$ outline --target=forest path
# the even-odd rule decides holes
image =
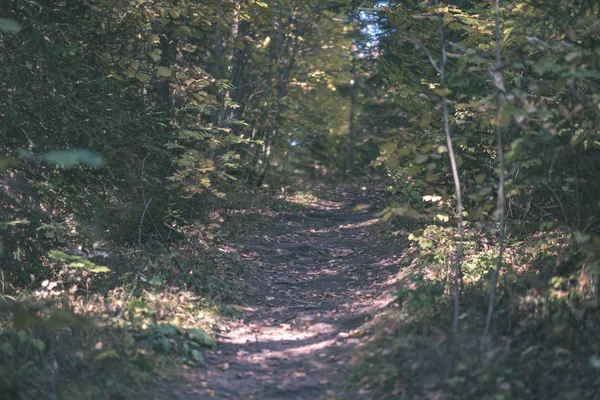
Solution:
[[[384,196],[384,187],[378,183],[370,186],[350,185],[325,188],[315,194],[320,198],[308,209],[291,213],[279,213],[273,217],[269,230],[261,236],[236,245],[245,256],[255,260],[254,295],[243,300],[252,307],[243,320],[230,322],[226,331],[220,335],[217,351],[207,353],[207,368],[189,372],[181,399],[226,399],[291,400],[338,399],[343,393],[343,373],[356,347],[369,338],[368,321],[392,302],[399,262],[394,258],[391,247],[379,241],[376,213]],[[371,204],[368,210],[354,211],[356,204]]]

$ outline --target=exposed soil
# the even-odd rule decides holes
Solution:
[[[219,337],[218,349],[207,354],[207,367],[189,372],[184,390],[179,397],[183,399],[332,399],[344,397],[344,372],[356,347],[368,340],[370,334],[369,323],[379,312],[393,303],[394,285],[400,262],[393,254],[400,254],[402,249],[392,249],[378,240],[379,222],[375,215],[383,196],[381,187],[342,186],[334,189],[328,188],[311,208],[295,213],[280,213],[273,217],[269,230],[263,236],[235,245],[245,257],[253,259],[255,264],[254,294],[244,299],[249,308],[243,320],[233,321]],[[368,210],[354,211],[355,206],[362,203],[372,205]]]

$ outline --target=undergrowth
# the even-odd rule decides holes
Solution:
[[[45,398],[52,399],[112,399],[171,398],[185,367],[203,364],[205,352],[215,350],[217,335],[225,330],[224,318],[240,318],[248,309],[241,300],[255,292],[249,261],[228,241],[263,230],[273,213],[297,209],[298,206],[271,194],[252,190],[238,190],[206,213],[205,222],[174,227],[176,239],[166,243],[163,238],[149,236],[143,245],[106,246],[93,257],[65,247],[56,246],[45,256],[39,256],[39,264],[27,285],[15,285],[0,277],[0,398],[10,400]],[[254,223],[248,215],[264,215],[266,223]],[[71,237],[72,244],[78,245],[79,237]],[[15,238],[19,232],[10,232]]]
[[[498,251],[488,245],[482,232],[470,232],[465,243],[461,325],[458,335],[452,335],[452,295],[447,273],[453,250],[449,235],[440,226],[430,227],[411,237],[416,251],[412,264],[401,272],[396,304],[378,324],[378,333],[362,349],[354,361],[348,384],[354,398],[375,399],[596,399],[600,391],[600,343],[597,339],[600,326],[597,297],[581,264],[586,258],[581,239],[556,230],[530,235],[523,235],[513,230],[505,256],[505,266],[499,284],[496,316],[492,336],[482,337],[487,308],[489,278]]]

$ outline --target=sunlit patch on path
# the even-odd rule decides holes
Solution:
[[[334,190],[326,196],[311,196],[307,201],[311,208],[295,213],[283,213],[273,216],[273,223],[264,234],[232,245],[254,262],[256,269],[255,281],[259,294],[246,300],[251,308],[242,320],[233,321],[219,334],[219,348],[207,354],[206,369],[190,370],[186,387],[180,395],[181,399],[300,399],[341,398],[343,374],[354,349],[369,338],[368,324],[380,310],[391,305],[400,262],[385,245],[379,244],[376,207],[356,209],[355,204],[369,204],[378,194],[375,190],[347,187]]]

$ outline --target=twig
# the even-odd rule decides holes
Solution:
[[[144,203],[144,207],[145,206],[140,220],[139,229],[139,233],[138,238],[139,244],[141,247],[142,237],[142,227],[145,214],[152,200],[151,198],[149,201]]]
[[[414,43],[416,47],[421,49],[424,50],[430,62],[434,68],[438,73],[442,74],[442,69],[438,66],[436,62],[433,58],[431,53],[427,47],[423,45],[421,41],[415,37],[409,35],[409,39]]]
[[[148,155],[143,159],[142,163],[141,174],[141,180],[142,198],[144,206],[144,207],[140,221],[139,225],[138,234],[138,242],[141,247],[142,241],[142,228],[145,215],[148,208],[152,200],[152,199],[146,201],[145,191],[144,184],[144,174],[145,162],[148,157]]]
[[[309,281],[292,282],[284,281],[275,281],[277,282],[273,282],[273,284],[293,285],[305,285],[311,282]]]
[[[279,321],[276,321],[281,324],[282,323],[288,322],[289,321],[297,317],[297,314],[295,314],[283,320]]]
[[[566,224],[568,225],[569,221],[562,203],[558,195],[554,189],[546,183],[543,183],[552,193],[556,199],[558,203],[560,209]]]
[[[171,250],[167,242],[163,237],[158,228],[155,221],[152,217],[153,216],[149,215],[149,219],[150,219],[161,242],[169,255],[171,252]],[[171,257],[171,258],[180,272],[184,272],[183,268],[179,262],[176,257]]]
[[[295,309],[299,309],[300,312],[305,311],[320,310],[328,306],[325,305],[321,305],[317,306],[299,307],[289,307]]]

